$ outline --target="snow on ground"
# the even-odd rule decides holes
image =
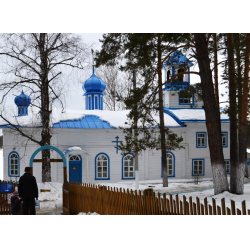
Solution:
[[[162,180],[140,181],[139,190],[143,191],[144,189],[149,188],[153,188],[154,192],[162,194],[164,193],[168,194],[172,194],[174,199],[175,199],[177,193],[180,200],[183,200],[183,195],[187,196],[187,200],[191,195],[193,197],[193,201],[195,201],[196,197],[200,198],[202,203],[204,202],[204,198],[208,197],[208,203],[212,205],[212,197],[216,200],[217,205],[221,206],[221,199],[225,197],[226,205],[227,207],[231,208],[231,200],[234,200],[237,208],[241,209],[241,202],[246,199],[246,205],[247,209],[250,209],[250,179],[246,179],[246,182],[244,186],[244,195],[235,195],[228,192],[224,192],[223,194],[215,195],[214,194],[213,184],[212,179],[202,179],[199,184],[195,184],[193,179],[169,179],[169,187],[162,187]],[[47,183],[38,183],[40,206],[41,210],[51,210],[63,207],[62,206],[62,183],[52,182]],[[129,189],[135,190],[135,181],[127,181],[129,182],[107,183],[99,183],[99,185],[103,185],[113,187],[121,188],[126,190]],[[41,192],[40,189],[50,189],[50,192]],[[88,213],[81,213],[81,215],[95,215],[95,213],[92,214]]]
[[[39,195],[38,200],[40,200],[40,209],[43,210],[50,210],[63,207],[62,206],[62,183],[52,182],[48,182],[44,183],[38,183],[38,187]],[[50,192],[42,192],[39,190],[43,189],[50,190]]]

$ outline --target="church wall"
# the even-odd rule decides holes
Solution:
[[[123,131],[119,129],[53,129],[53,136],[51,140],[51,144],[57,147],[64,152],[70,147],[75,146],[80,147],[91,155],[88,158],[88,182],[94,183],[111,182],[124,182],[129,181],[133,182],[135,180],[122,180],[122,157],[120,149],[116,154],[116,143],[111,142],[116,140],[115,136],[119,136],[119,141],[125,142]],[[205,159],[205,174],[202,178],[211,178],[212,176],[208,140],[206,148],[196,148],[196,132],[207,132],[205,122],[186,123],[188,127],[176,128],[171,128],[171,130],[184,138],[182,144],[186,149],[172,151],[175,158],[175,176],[170,178],[180,179],[183,178],[192,178],[192,159]],[[27,143],[26,152],[21,139],[8,132],[8,129],[3,129],[4,137],[4,144],[3,148],[4,158],[4,179],[9,181],[8,170],[8,157],[10,152],[15,151],[20,155],[20,174],[24,174],[24,168],[29,165],[29,161],[32,154],[39,146],[32,142]],[[139,156],[139,180],[151,180],[149,179],[160,180],[162,177],[161,154],[160,150],[147,150]],[[100,153],[106,153],[110,160],[110,180],[95,180],[95,157]],[[51,163],[52,182],[63,182],[63,168],[61,163]],[[228,147],[223,149],[225,159],[230,159],[229,147],[230,143],[229,132],[229,123],[222,123],[222,132],[228,132]],[[38,182],[42,182],[41,174],[42,170],[41,163],[34,163],[33,172],[36,177]],[[86,163],[87,155],[82,156],[82,181],[87,183],[87,170]],[[59,155],[54,150],[51,154],[51,158],[60,159]],[[41,159],[41,151],[36,157],[36,159]],[[14,176],[11,180],[15,180]]]
[[[164,93],[169,92],[169,108],[191,108],[191,105],[180,105],[179,102],[179,92],[177,91],[164,91],[166,92]],[[201,108],[203,105],[203,101],[198,101],[198,100],[197,96],[194,96],[195,109],[196,108]]]
[[[196,123],[186,123],[187,125],[185,133],[186,138],[186,142],[188,145],[186,151],[186,173],[185,177],[189,179],[191,175],[192,177],[192,160],[195,159],[204,159],[205,161],[205,174],[202,178],[212,178],[212,173],[211,166],[209,149],[208,142],[208,136],[206,141],[207,143],[207,147],[205,148],[197,148],[196,145],[196,132],[207,132],[205,123],[203,122],[198,122]],[[229,132],[229,123],[222,123],[222,131],[224,132],[228,132],[228,146],[227,148],[223,148],[224,156],[225,159],[230,159],[230,154],[229,147],[230,143]]]

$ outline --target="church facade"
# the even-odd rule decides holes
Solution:
[[[122,156],[118,146],[121,141],[125,142],[123,130],[118,127],[125,127],[127,111],[112,111],[104,110],[103,101],[105,93],[106,84],[96,76],[93,68],[93,74],[83,85],[85,100],[85,110],[67,110],[63,113],[52,110],[51,130],[52,134],[51,145],[57,147],[65,154],[67,161],[68,181],[93,183],[130,181],[135,179],[135,164],[133,151]],[[169,178],[181,179],[186,178],[190,179],[196,176],[207,178],[212,177],[207,131],[205,121],[205,114],[202,107],[203,103],[197,99],[196,94],[182,94],[182,90],[188,89],[190,82],[190,75],[180,76],[175,84],[171,83],[166,84],[163,91],[164,107],[164,118],[165,126],[178,135],[184,137],[181,144],[184,148],[179,150],[167,151],[167,161]],[[9,125],[1,120],[0,126],[3,131],[4,180],[18,180],[23,173],[25,167],[29,165],[30,157],[39,146],[32,142],[25,143],[25,138],[12,132]],[[162,178],[161,152],[156,150],[144,150],[139,156],[139,180],[158,180]],[[20,96],[15,98],[15,102],[18,108],[18,114],[12,122],[23,127],[23,129],[39,138],[41,130],[35,122],[37,116],[28,112],[31,100],[23,91]],[[184,63],[186,57],[178,51],[178,55],[174,54],[163,66],[166,80],[177,73],[188,70],[192,66],[191,62]],[[224,155],[228,174],[230,174],[229,127],[229,120],[227,115],[221,113],[222,140]],[[52,182],[63,182],[63,168],[62,163],[51,162],[51,168]],[[41,163],[33,163],[33,173],[38,182],[42,181]],[[59,155],[51,150],[51,158],[60,159]],[[35,157],[41,159],[41,152]],[[177,56],[178,60],[174,60]]]

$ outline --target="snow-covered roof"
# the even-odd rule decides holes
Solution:
[[[204,109],[197,108],[181,109],[172,109],[170,108],[166,110],[170,110],[180,121],[185,122],[200,121],[204,121],[206,120],[205,116],[205,112]],[[227,114],[222,113],[221,116],[221,121],[224,122],[229,122],[229,118]]]
[[[128,122],[127,115],[130,112],[127,110],[118,111],[98,110],[66,110],[62,114],[61,110],[53,109],[52,113],[51,126],[61,128],[113,128],[113,129],[121,127],[125,128],[130,126],[127,124],[124,122]],[[30,127],[35,127],[41,126],[39,114],[30,113],[28,116],[9,117],[10,122],[14,125]],[[164,114],[165,127],[180,127],[181,125],[177,121],[167,114]],[[0,123],[0,127],[9,127],[5,121],[1,119]],[[159,124],[159,116],[155,114],[154,118]]]

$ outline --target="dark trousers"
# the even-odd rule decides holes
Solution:
[[[22,198],[23,200],[23,215],[28,215],[29,210],[30,208],[30,215],[36,215],[35,204],[35,198],[33,197],[24,197]]]
[[[12,215],[18,215],[18,212],[12,212]]]

